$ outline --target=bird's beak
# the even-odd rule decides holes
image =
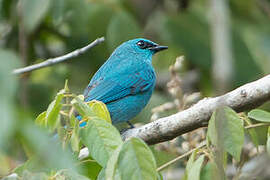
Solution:
[[[155,53],[163,50],[168,49],[168,46],[165,46],[158,45],[148,48],[149,50],[153,50]]]

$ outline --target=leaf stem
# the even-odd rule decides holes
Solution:
[[[96,160],[88,159],[81,161],[76,164],[76,166],[77,166],[84,163],[91,162],[96,162]]]
[[[164,169],[177,161],[191,154],[195,151],[199,149],[205,147],[203,146],[207,146],[206,145],[205,141],[203,144],[183,154],[168,162],[164,164],[158,168],[157,167],[157,171],[160,171]]]
[[[60,113],[62,115],[69,117],[69,116],[70,115],[65,112],[61,110]]]
[[[256,123],[258,124],[254,124],[246,126],[245,125],[245,129],[248,129],[257,127],[266,126],[270,126],[270,123]]]

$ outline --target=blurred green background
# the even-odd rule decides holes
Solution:
[[[169,66],[173,64],[177,56],[184,55],[186,59],[184,65],[183,78],[190,72],[195,72],[195,78],[185,93],[200,92],[205,96],[211,96],[216,95],[213,77],[213,50],[211,24],[210,1],[200,0],[95,0],[0,0],[0,99],[1,123],[0,134],[2,143],[9,140],[8,136],[20,136],[12,133],[26,119],[34,120],[36,116],[45,110],[59,89],[63,88],[65,80],[69,79],[69,86],[72,92],[82,94],[92,76],[118,45],[127,40],[139,37],[147,38],[160,44],[170,46],[168,50],[154,56],[153,63],[158,77],[157,87],[149,105],[137,118],[138,121],[149,121],[151,114],[150,109],[172,99],[166,89],[166,84],[169,79]],[[231,40],[233,76],[229,82],[229,90],[256,79],[270,72],[270,0],[229,0],[228,5],[231,27]],[[84,46],[97,38],[105,36],[105,42],[95,47],[83,55],[60,64],[21,75],[16,78],[8,76],[14,67],[21,67],[41,62],[46,59],[62,55]]]
[[[169,50],[155,56],[153,62],[159,79],[168,79],[168,66],[173,64],[177,56],[184,55],[187,60],[185,64],[186,71],[196,69],[200,78],[195,87],[205,95],[211,96],[214,92],[211,75],[212,69],[211,40],[209,19],[211,18],[209,2],[205,1],[171,0],[166,1],[158,0],[145,1],[141,0],[98,0],[22,0],[20,5],[17,0],[0,0],[0,47],[18,56],[20,63],[20,67],[40,62],[45,59],[62,55],[84,46],[98,37],[105,36],[106,41],[80,57],[72,59],[64,63],[32,72],[21,76],[19,87],[16,92],[17,104],[19,108],[30,113],[34,117],[46,108],[56,92],[63,87],[65,79],[69,79],[69,85],[73,92],[82,93],[91,77],[109,56],[116,46],[127,40],[138,37],[148,38],[160,44],[169,46]],[[269,14],[256,0],[239,0],[229,2],[231,14],[233,60],[234,76],[229,84],[234,88],[262,76],[270,71],[270,40],[269,36],[270,28]],[[166,99],[165,84],[161,82],[160,86],[165,88],[158,88],[152,101],[157,104]],[[1,66],[5,66],[10,63],[8,59],[1,59]]]

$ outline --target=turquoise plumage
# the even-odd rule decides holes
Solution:
[[[117,48],[115,50],[109,58],[94,75],[84,92],[85,101],[98,100],[106,104],[111,116],[112,122],[114,124],[121,122],[127,122],[138,114],[146,105],[150,99],[155,86],[156,78],[155,72],[152,63],[152,56],[157,52],[168,48],[165,46],[161,46],[147,39],[138,38],[126,42],[122,44]]]

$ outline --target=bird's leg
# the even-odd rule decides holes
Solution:
[[[130,129],[135,128],[133,124],[131,122],[127,121],[127,123],[130,127],[129,128],[125,128],[120,131],[120,134],[122,134],[126,131]]]
[[[131,122],[127,121],[127,124],[131,127],[129,129],[135,128],[133,124]]]

